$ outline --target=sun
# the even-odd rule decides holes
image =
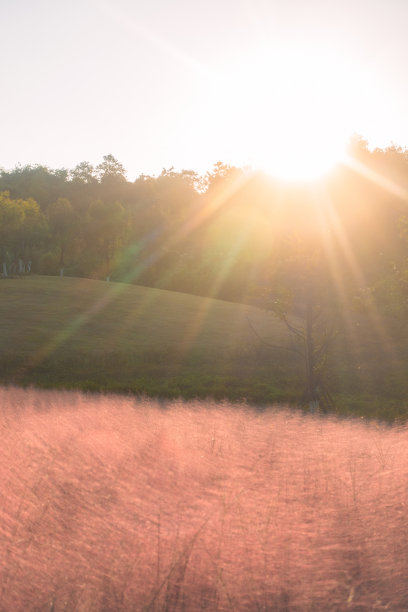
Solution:
[[[278,67],[274,66],[269,76],[266,70],[262,69],[263,81],[260,75],[254,75],[261,98],[253,111],[254,115],[252,123],[254,130],[250,142],[253,153],[253,163],[272,175],[285,181],[312,181],[322,177],[344,159],[350,135],[347,129],[347,106],[342,98],[340,85],[342,72],[337,65],[334,71],[334,60],[323,59],[310,53],[304,58],[299,51],[296,55],[287,52]]]
[[[274,145],[273,140],[269,145],[259,142],[257,153],[252,162],[255,167],[277,179],[288,182],[312,182],[323,178],[337,166],[345,160],[347,141],[324,132],[319,133],[315,124],[315,131],[309,133],[303,127],[299,127],[290,140],[280,139],[279,145]]]
[[[287,48],[283,44],[278,48],[263,48],[244,59],[235,70],[230,70],[227,82],[220,85],[219,105],[214,116],[222,116],[224,123],[222,128],[226,137],[242,154],[242,158],[250,166],[261,169],[274,177],[287,181],[311,181],[322,177],[345,158],[347,145],[352,134],[349,79],[350,67],[342,59],[324,54],[317,49],[310,48],[306,51],[293,45]]]

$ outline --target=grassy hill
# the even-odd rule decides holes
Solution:
[[[245,398],[251,402],[262,404],[278,401],[296,402],[303,386],[303,364],[294,353],[264,346],[251,328],[251,324],[261,337],[277,345],[289,345],[285,327],[271,315],[253,307],[144,287],[82,279],[32,276],[27,278],[3,280],[0,284],[0,382],[47,387],[127,392],[166,397],[209,397],[234,400]],[[333,391],[340,411],[392,418],[406,414],[408,391],[406,376],[408,333],[394,322],[373,323],[365,316],[345,324],[332,356],[331,373]]]

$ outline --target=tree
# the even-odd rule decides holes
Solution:
[[[40,242],[43,237],[43,232],[45,228],[43,215],[41,213],[38,204],[31,198],[26,200],[20,199],[15,200],[10,197],[8,192],[0,192],[0,247],[2,276],[8,277],[8,263],[17,268],[17,259],[20,259],[18,269],[20,273],[25,271],[26,263],[26,249]]]
[[[100,179],[101,183],[108,181],[112,181],[112,179],[116,181],[126,181],[125,174],[126,172],[124,167],[113,155],[110,154],[103,156],[103,161],[97,166],[96,170]]]
[[[89,212],[87,235],[93,249],[97,251],[101,259],[100,271],[106,278],[109,282],[111,276],[114,259],[118,248],[123,240],[127,225],[125,210],[121,203],[117,201],[108,203],[99,200],[92,203],[90,207]]]
[[[375,283],[370,289],[370,297],[375,301],[376,307],[389,316],[394,317],[400,320],[407,320],[408,314],[408,257],[407,253],[408,237],[408,219],[405,215],[400,218],[400,243],[401,247],[397,257],[387,257],[384,262],[384,268],[379,275]]]
[[[39,206],[31,197],[30,199],[19,201],[24,213],[24,218],[17,231],[15,249],[20,263],[20,267],[27,271],[31,271],[31,261],[33,248],[42,244],[46,238],[47,230],[47,223],[44,215],[41,211]]]
[[[2,273],[4,277],[8,277],[8,270],[7,265],[9,257],[9,250],[13,243],[17,232],[24,220],[24,212],[20,201],[14,200],[9,197],[9,192],[0,192],[0,250],[2,269]]]
[[[42,211],[45,211],[47,207],[59,197],[65,197],[67,194],[67,184],[68,171],[65,169],[60,169],[52,170],[45,166],[37,165],[27,165],[25,166],[17,166],[11,171],[0,170],[0,191],[8,191],[11,197],[17,199],[19,198],[24,199],[33,198],[39,205]]]
[[[267,287],[263,291],[263,305],[283,321],[292,337],[293,343],[290,349],[300,355],[304,366],[305,384],[301,402],[311,408],[320,408],[325,410],[331,406],[332,400],[329,387],[327,366],[332,344],[338,332],[338,302],[330,272],[328,268],[322,247],[314,238],[307,240],[305,236],[293,236],[279,245],[275,253],[274,265],[269,275]]]
[[[60,251],[59,262],[60,276],[64,275],[66,249],[73,239],[77,232],[78,224],[78,220],[70,202],[67,198],[59,198],[56,202],[50,205],[47,210],[47,215],[53,241],[57,244]]]
[[[96,172],[92,164],[86,161],[80,163],[70,172],[71,178],[73,181],[84,184],[93,184],[97,182]]]
[[[127,207],[131,224],[129,236],[128,262],[123,262],[126,267],[132,266],[135,275],[144,283],[158,285],[162,287],[186,291],[191,287],[191,278],[197,271],[191,262],[190,255],[195,239],[194,232],[200,224],[199,205],[201,195],[195,190],[198,177],[193,171],[185,170],[178,172],[171,168],[164,169],[157,178],[142,176],[133,184],[130,193],[130,201]]]

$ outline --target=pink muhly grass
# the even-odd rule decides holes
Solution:
[[[0,388],[0,478],[2,497],[0,516],[0,611],[140,611],[212,610],[225,611],[408,610],[408,432],[406,428],[311,416],[280,408],[259,414],[247,408],[208,402],[171,402],[164,411],[157,402],[130,398]]]

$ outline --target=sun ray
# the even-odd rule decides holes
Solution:
[[[36,352],[32,354],[27,362],[16,372],[14,377],[16,381],[20,380],[22,376],[40,364],[47,358],[53,354],[66,342],[79,332],[83,326],[87,324],[94,316],[102,311],[115,299],[117,295],[123,291],[125,286],[121,284],[114,284],[106,283],[106,293],[96,300],[83,312],[73,318],[68,325],[41,346]]]
[[[325,236],[324,242],[334,277],[335,285],[339,291],[340,299],[345,296],[341,278],[340,271],[344,266],[343,262],[337,260],[336,252],[334,249],[332,238],[334,238],[340,250],[341,255],[357,285],[357,287],[363,290],[367,288],[367,281],[355,255],[352,246],[338,214],[328,192],[322,189],[318,195],[319,201],[317,205],[321,215],[325,215],[325,220],[321,226],[321,232]],[[375,304],[369,301],[366,306],[368,310],[367,313],[372,324],[373,329],[383,348],[391,359],[395,357],[392,343],[386,332]],[[349,305],[345,312],[349,313]],[[330,232],[326,231],[328,227]]]
[[[375,184],[402,200],[408,200],[408,191],[395,182],[370,168],[365,164],[351,156],[346,156],[344,160],[344,164],[363,177],[368,179]]]

